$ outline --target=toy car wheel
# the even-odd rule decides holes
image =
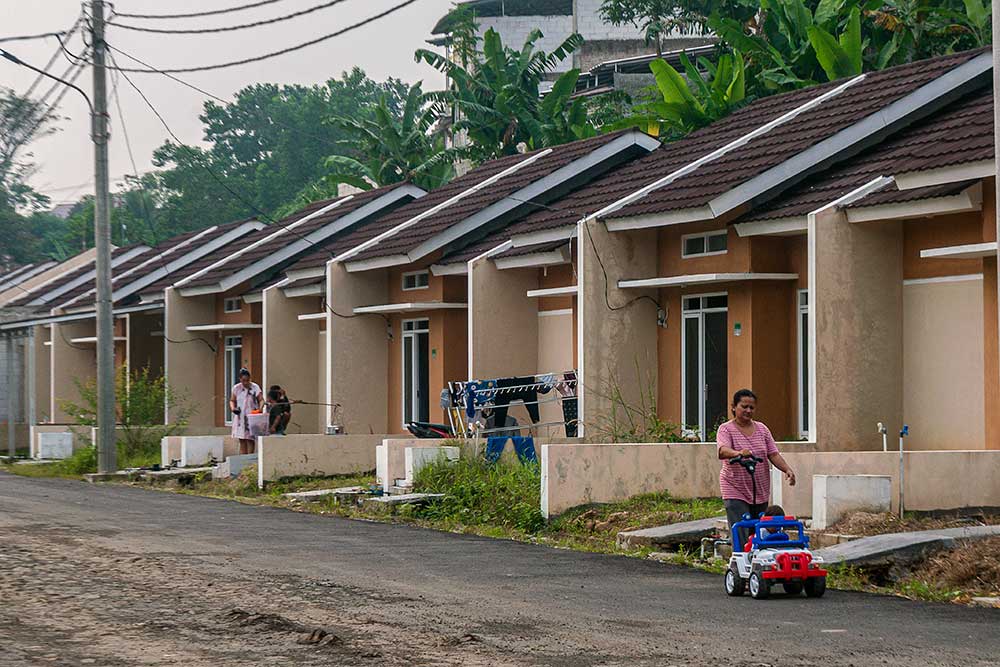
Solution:
[[[753,572],[750,576],[748,582],[749,590],[752,598],[757,599],[765,599],[769,597],[770,591],[770,583],[761,577],[759,573]]]
[[[801,594],[803,590],[803,584],[800,582],[784,582],[783,585],[784,592],[788,595],[793,596],[797,596]]]
[[[745,591],[746,583],[739,575],[735,568],[730,568],[726,570],[725,579],[725,587],[726,593],[730,596],[742,596]]]
[[[807,596],[813,598],[822,597],[825,592],[826,586],[826,577],[811,577],[806,580],[805,585],[805,591]]]

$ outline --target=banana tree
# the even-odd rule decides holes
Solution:
[[[446,148],[442,133],[434,129],[439,116],[439,109],[417,83],[409,87],[401,113],[394,114],[385,95],[373,109],[370,117],[333,117],[328,121],[349,133],[350,138],[340,142],[361,158],[333,155],[326,159],[325,165],[330,172],[325,178],[327,184],[346,183],[365,190],[406,180],[428,189],[437,187],[449,181],[454,175],[453,164],[460,156],[458,151]]]
[[[578,34],[571,35],[552,52],[536,49],[535,43],[544,36],[537,30],[530,32],[520,51],[504,46],[498,33],[491,29],[484,34],[482,50],[476,62],[465,65],[453,62],[432,51],[421,49],[415,53],[416,60],[425,62],[449,77],[448,89],[431,95],[434,101],[453,110],[453,132],[467,136],[472,159],[479,161],[516,153],[521,145],[533,148],[560,143],[592,133],[586,121],[582,103],[569,101],[580,71],[572,69],[558,78],[548,96],[541,98],[541,86],[547,75],[581,45],[583,40]]]
[[[684,71],[683,75],[663,60],[655,60],[649,65],[656,81],[656,93],[659,99],[637,105],[634,114],[615,126],[638,127],[650,134],[670,140],[683,136],[694,130],[707,125],[727,115],[744,103],[746,99],[745,71],[744,60],[739,52],[721,55],[715,64],[703,58],[698,59],[700,71],[685,54],[681,54],[681,61]]]

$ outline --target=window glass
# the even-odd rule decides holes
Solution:
[[[727,249],[727,233],[722,233],[720,234],[713,234],[707,238],[708,246],[708,252],[721,252]]]
[[[240,312],[242,309],[242,299],[238,298],[228,298],[224,300],[224,312],[229,313]]]
[[[700,308],[700,304],[701,300],[700,297],[689,297],[683,299],[683,310],[697,310]]]
[[[684,239],[683,253],[685,256],[690,255],[704,254],[705,250],[705,238],[702,236],[698,236],[694,237],[691,237]]]
[[[403,290],[410,290],[427,288],[429,284],[429,272],[425,271],[421,272],[403,274]]]
[[[726,308],[728,304],[728,300],[727,295],[718,295],[714,296],[704,297],[704,308],[708,309],[717,308]]]

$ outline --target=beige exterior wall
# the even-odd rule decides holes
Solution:
[[[92,263],[96,256],[96,249],[89,249],[23,282],[0,293],[0,307],[4,306],[10,301],[15,299],[29,291],[67,274],[86,264]]]
[[[984,419],[983,332],[983,288],[981,280],[966,280],[959,282],[947,282],[908,284],[903,286],[904,320],[903,417],[912,432],[906,443],[909,448],[927,450],[982,448],[985,444]]]
[[[657,276],[656,230],[609,234],[603,222],[591,220],[579,235],[578,275],[579,285],[578,311],[580,339],[578,363],[582,381],[579,390],[582,434],[594,440],[611,411],[610,388],[616,384],[621,388],[624,401],[631,405],[640,405],[647,391],[656,397],[658,365],[656,307],[649,299],[632,300],[643,294],[656,298],[656,291],[622,290],[617,287],[619,280]],[[608,309],[608,300],[617,310]],[[607,277],[601,267],[603,261]]]
[[[526,296],[526,291],[539,288],[537,269],[517,269],[501,270],[487,257],[471,263],[469,281],[472,290],[469,301],[471,310],[469,329],[471,352],[471,364],[467,378],[488,378],[535,374],[539,369],[538,346],[539,334],[538,307],[534,300]]]
[[[322,312],[320,300],[314,296],[290,298],[284,295],[280,287],[272,287],[264,291],[263,310],[263,371],[262,388],[265,393],[270,385],[280,385],[291,399],[298,399],[313,403],[325,403],[325,389],[321,395],[317,395],[323,365],[315,352],[320,346],[319,323],[314,320],[299,321],[298,315]],[[324,406],[316,405],[295,405],[288,433],[324,433],[326,423]]]
[[[890,222],[851,225],[841,211],[827,210],[810,222],[810,252],[815,263],[811,309],[815,321],[816,369],[816,428],[813,435],[822,451],[881,448],[881,440],[875,432],[875,423],[882,422],[890,426],[903,423],[903,372],[902,223]]]
[[[68,342],[75,338],[91,337],[95,335],[95,324],[93,320],[59,323],[52,325],[50,400],[53,421],[57,423],[76,423],[76,418],[66,413],[62,408],[62,403],[66,401],[79,403],[81,398],[76,386],[76,382],[84,384],[96,378],[96,346],[92,344],[76,344]]]
[[[366,305],[388,303],[388,288],[384,271],[350,273],[340,264],[329,264],[327,271],[327,303],[343,318],[328,312],[326,323],[329,377],[328,401],[343,405],[342,422],[347,433],[386,433],[388,425],[388,396],[384,379],[388,374],[386,321],[379,315],[352,316],[353,308]]]
[[[216,359],[217,336],[215,332],[190,332],[185,328],[190,325],[213,323],[215,315],[215,305],[212,296],[186,298],[179,295],[172,287],[165,291],[165,303],[164,326],[166,331],[164,362],[167,381],[172,390],[183,396],[188,405],[196,407],[197,411],[189,418],[191,427],[216,425],[216,405],[221,399],[213,371]],[[167,416],[169,422],[177,418],[168,405]]]
[[[367,472],[375,469],[375,448],[385,436],[381,435],[343,435],[332,436],[308,435],[270,436],[257,438],[258,466],[258,484],[262,489],[266,482],[294,476],[323,476],[342,475]]]
[[[554,311],[539,311],[537,315],[538,337],[537,342],[538,372],[566,370],[574,368],[574,350],[572,344],[575,330],[573,314],[549,314]],[[546,402],[539,406],[540,420],[544,423],[564,420],[560,402]],[[543,427],[542,434],[556,436],[565,435],[565,430],[560,427]],[[548,396],[540,397],[540,401],[555,397],[558,393],[551,392]]]
[[[638,494],[665,491],[678,498],[718,497],[720,493],[718,478],[720,466],[714,444],[573,444],[542,446],[542,510],[546,517],[555,516],[573,507],[590,503],[616,502]],[[931,451],[904,453],[904,501],[907,510],[927,511],[1000,506],[1000,452],[982,451]],[[778,443],[783,456],[796,472],[798,482],[794,488],[784,482],[773,490],[772,501],[780,503],[788,514],[806,517],[812,512],[812,475],[865,474],[884,475],[892,478],[893,510],[898,509],[898,452],[816,452],[815,446],[802,443]]]
[[[34,326],[33,330],[34,342],[33,350],[34,358],[34,386],[35,418],[38,423],[44,423],[53,421],[54,415],[51,402],[51,369],[52,347],[45,342],[50,342],[51,328],[44,326]]]

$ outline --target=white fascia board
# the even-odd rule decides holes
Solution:
[[[289,270],[285,272],[285,277],[290,281],[296,281],[304,279],[323,277],[326,273],[325,269],[325,265],[321,266],[294,270]]]
[[[258,330],[263,328],[263,324],[241,323],[215,323],[217,324],[193,325],[186,326],[186,330],[190,332],[218,331],[241,330]]]
[[[0,289],[10,286],[19,275],[27,272],[34,268],[33,265],[25,265],[5,274],[0,279]]]
[[[315,283],[315,284],[293,287],[288,287],[282,288],[282,292],[286,297],[291,298],[321,295],[325,293],[326,287],[324,283]]]
[[[328,313],[324,312],[300,314],[296,317],[300,321],[325,320]]]
[[[236,258],[291,231],[312,219],[344,204],[353,199],[355,195],[349,195],[315,211],[299,219],[292,223],[279,228],[270,234],[244,247],[185,278],[178,282],[174,287],[178,288],[210,272]],[[215,291],[225,291],[220,289]]]
[[[113,299],[118,300],[136,293],[148,286],[157,282],[171,273],[180,269],[214,252],[235,240],[245,235],[263,228],[264,224],[257,221],[249,221],[229,231],[203,244],[193,248],[188,252],[167,263],[163,267],[124,287],[114,293]]]
[[[935,258],[956,259],[979,258],[993,256],[997,254],[998,245],[996,241],[925,249],[920,251],[920,258]]]
[[[566,264],[571,262],[569,245],[552,251],[528,254],[520,256],[510,257],[505,258],[501,257],[494,260],[497,268],[502,270],[524,268],[538,268]]]
[[[975,201],[970,192],[966,191],[957,195],[905,202],[858,207],[846,209],[847,220],[852,223],[886,221],[903,219],[928,217],[981,210],[981,202]]]
[[[907,190],[992,177],[997,173],[994,160],[984,160],[933,169],[900,173],[895,175],[897,186],[900,190]]]
[[[407,255],[390,255],[392,256],[376,257],[365,260],[355,261],[347,261],[344,266],[348,272],[358,272],[409,264],[410,262]]]
[[[767,220],[733,224],[739,237],[764,236],[780,236],[795,235],[807,232],[808,224],[808,215],[804,215]]]
[[[530,298],[535,298],[557,296],[576,295],[578,292],[578,286],[576,285],[562,287],[527,290],[526,296]]]
[[[619,289],[671,287],[716,283],[745,281],[752,280],[798,280],[798,273],[713,273],[711,274],[692,274],[658,278],[627,280],[622,280],[618,282]]]
[[[715,198],[709,204],[716,217],[720,216],[789,181],[808,173],[836,155],[849,151],[878,135],[893,130],[899,123],[917,114],[925,115],[950,100],[967,86],[992,70],[992,57],[991,53],[984,53],[954,68],[914,91],[854,124],[796,154],[789,159]]]
[[[626,218],[608,219],[606,223],[609,231],[622,231],[660,227],[699,222],[711,221],[715,217],[712,210],[709,206],[691,208]]]
[[[424,194],[424,190],[408,184],[396,188],[353,211],[289,244],[265,258],[242,270],[225,278],[221,283],[222,291],[226,291],[268,269],[292,258],[327,240],[338,233],[348,230],[367,219],[392,206],[402,199],[415,198]]]
[[[353,309],[353,314],[381,314],[436,310],[453,309],[463,309],[467,308],[468,303],[440,302],[411,302],[407,303],[389,304],[358,307]]]
[[[515,164],[508,168],[458,193],[452,197],[376,236],[340,254],[331,261],[343,262],[360,253],[376,245],[385,239],[391,237],[471,195],[530,165],[551,153],[554,149],[548,148]]]
[[[261,303],[263,302],[263,289],[258,291],[252,292],[242,295],[241,297],[244,303],[250,304]]]
[[[637,201],[654,191],[666,186],[696,170],[700,167],[719,158],[801,115],[864,80],[866,75],[862,74],[849,80],[827,92],[818,96],[753,130],[747,134],[713,151],[601,209],[590,215],[586,219],[603,219],[609,217],[611,213]]]
[[[49,304],[60,296],[72,290],[89,281],[93,281],[96,274],[96,267],[76,279],[62,286],[51,292],[39,296],[27,305],[42,305]],[[138,255],[149,250],[148,246],[138,246],[120,254],[119,256],[112,258],[111,267],[113,269],[119,265],[132,259]]]
[[[42,273],[55,265],[54,261],[34,266],[23,267],[19,271],[7,276],[5,281],[0,286],[0,291],[4,291],[10,288],[21,284]]]
[[[575,237],[577,233],[577,223],[572,225],[549,230],[542,230],[518,235],[511,237],[512,247],[521,247],[553,242],[554,241],[569,240]]]
[[[442,265],[438,264],[432,265],[430,268],[431,273],[436,276],[457,275],[467,275],[468,269],[466,262],[458,262],[456,263]]]
[[[28,320],[18,321],[0,324],[0,330],[6,330],[19,329],[33,326],[75,321],[80,321],[96,317],[96,312],[93,310],[81,313],[67,314],[57,314],[53,312],[46,316],[38,317]],[[156,311],[163,309],[163,303],[155,303],[153,304],[142,304],[114,309],[112,313],[116,316],[130,313]]]
[[[437,250],[479,229],[490,222],[503,216],[526,204],[580,175],[613,159],[635,146],[639,146],[649,152],[661,145],[657,140],[641,132],[631,132],[613,140],[522,188],[472,215],[422,243],[407,253],[410,262],[415,262]]]
[[[96,344],[98,339],[95,335],[91,337],[85,337],[73,338],[69,339],[69,342],[75,344]],[[115,336],[112,341],[119,342],[124,342],[128,340],[127,337],[121,336]]]

